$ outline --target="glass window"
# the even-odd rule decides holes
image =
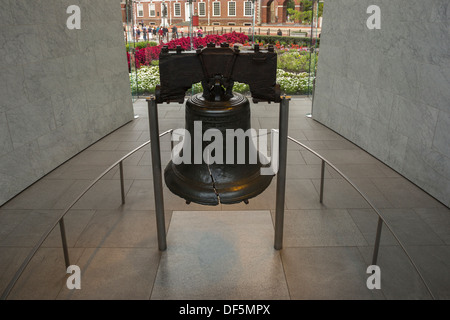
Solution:
[[[198,8],[199,16],[206,16],[206,3],[204,2],[199,2],[198,4]]]
[[[244,16],[253,16],[253,12],[252,3],[251,1],[245,1],[244,4]]]
[[[149,6],[149,16],[151,17],[155,17],[156,15],[155,5],[154,3],[150,3]]]
[[[219,1],[215,1],[214,3],[213,1],[213,16],[220,16],[220,3]]]
[[[144,15],[143,4],[137,4],[137,16],[140,17],[144,17]]]
[[[174,3],[174,16],[178,17],[181,16],[181,4],[179,3]]]
[[[236,2],[232,1],[229,1],[228,4],[228,16],[236,16]]]

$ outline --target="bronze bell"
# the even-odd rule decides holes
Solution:
[[[163,49],[160,56],[160,66],[161,86],[156,89],[157,102],[184,101],[184,94],[191,84],[201,80],[204,92],[194,95],[187,100],[185,108],[185,135],[180,143],[182,147],[172,155],[178,160],[172,159],[165,168],[164,175],[166,185],[175,194],[185,199],[188,203],[193,202],[206,205],[230,204],[248,200],[262,193],[271,183],[273,175],[261,175],[261,167],[268,166],[263,154],[259,153],[252,137],[256,133],[251,130],[250,104],[247,98],[241,94],[232,92],[233,82],[238,81],[248,83],[255,102],[262,101],[279,101],[279,87],[275,84],[276,76],[276,55],[271,48],[268,52],[262,52],[258,48],[250,52],[240,52],[237,48],[233,50],[226,45],[217,48],[213,44],[204,49],[198,49],[195,53],[183,52],[178,48],[176,53],[170,53],[167,47]],[[217,135],[205,140],[205,134],[212,130]],[[208,150],[214,141],[216,149]],[[215,159],[205,159],[205,154]],[[216,136],[221,135],[221,140]]]

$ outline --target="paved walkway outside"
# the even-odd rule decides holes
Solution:
[[[401,248],[385,227],[383,231],[378,263],[381,269],[381,290],[369,290],[366,285],[378,218],[364,200],[331,168],[326,167],[324,205],[319,204],[320,162],[315,156],[289,142],[284,244],[281,251],[273,250],[275,195],[275,179],[267,190],[248,204],[222,205],[211,207],[187,203],[164,189],[168,250],[160,253],[157,248],[150,150],[148,146],[127,159],[124,164],[126,204],[121,206],[119,175],[118,168],[114,168],[77,203],[65,219],[71,262],[81,268],[81,290],[68,290],[59,227],[50,236],[39,250],[11,293],[9,299],[421,299],[430,299],[429,294]],[[450,210],[376,159],[348,141],[305,115],[310,111],[310,99],[294,98],[291,102],[289,134],[320,153],[352,179],[380,210],[405,246],[438,299],[450,299]],[[74,199],[111,164],[149,138],[146,102],[139,99],[135,104],[135,112],[139,117],[96,143],[55,170],[0,208],[0,292],[4,290],[26,256],[45,231]],[[278,128],[278,104],[252,104],[252,127],[257,128]],[[160,106],[160,131],[184,126],[184,107],[178,104],[165,104]],[[169,137],[162,138],[162,165],[169,161]]]

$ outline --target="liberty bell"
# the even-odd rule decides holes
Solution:
[[[257,132],[251,126],[251,113],[249,100],[243,95],[232,91],[235,81],[248,84],[254,102],[266,101],[280,102],[280,90],[276,82],[276,74],[277,58],[272,46],[263,52],[257,45],[253,50],[241,51],[238,47],[230,48],[228,44],[223,44],[218,47],[212,43],[205,48],[201,47],[195,51],[184,51],[179,47],[172,52],[165,46],[160,53],[160,78],[161,82],[156,91],[156,99],[158,103],[176,101],[183,104],[186,92],[194,83],[201,82],[203,91],[190,97],[185,104],[185,128],[179,131],[180,143],[172,150],[172,159],[167,165],[164,171],[165,183],[171,192],[185,199],[187,203],[193,202],[205,205],[231,204],[245,202],[263,192],[271,183],[274,174],[261,174],[262,168],[270,166],[268,158],[257,149]]]

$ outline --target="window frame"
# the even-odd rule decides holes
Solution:
[[[206,6],[206,2],[198,2],[198,13],[199,17],[205,17],[206,15],[207,10]],[[202,4],[204,12],[205,13],[201,14],[200,5]]]
[[[215,17],[220,17],[221,15],[221,5],[220,1],[216,1],[212,2],[212,16]],[[218,7],[218,14],[215,14],[216,5],[218,4],[217,9]]]
[[[243,16],[248,17],[252,17],[253,15],[253,10],[254,10],[252,1],[248,0],[246,1],[244,1],[243,11]],[[249,4],[250,4],[250,15],[247,15],[246,12],[246,8],[247,10],[246,5]]]
[[[154,3],[150,3],[148,4],[149,10],[149,17],[156,17],[156,4]],[[152,6],[153,8],[153,13],[154,13],[152,16]]]
[[[237,11],[236,13],[237,9],[236,11],[237,7],[236,6],[236,1],[232,0],[233,1],[228,1],[228,16],[231,17],[236,17]],[[232,4],[234,4],[234,14],[230,14],[230,4],[234,3]]]
[[[139,19],[140,18],[144,17],[144,7],[143,3],[137,3],[136,6],[136,15]],[[140,12],[142,12],[142,15],[139,15]]]
[[[176,17],[181,17],[182,14],[181,9],[181,3],[179,2],[175,2],[174,4],[173,11],[174,9],[173,14],[173,16]],[[176,7],[178,6],[179,8],[179,13],[177,16],[177,11]]]

